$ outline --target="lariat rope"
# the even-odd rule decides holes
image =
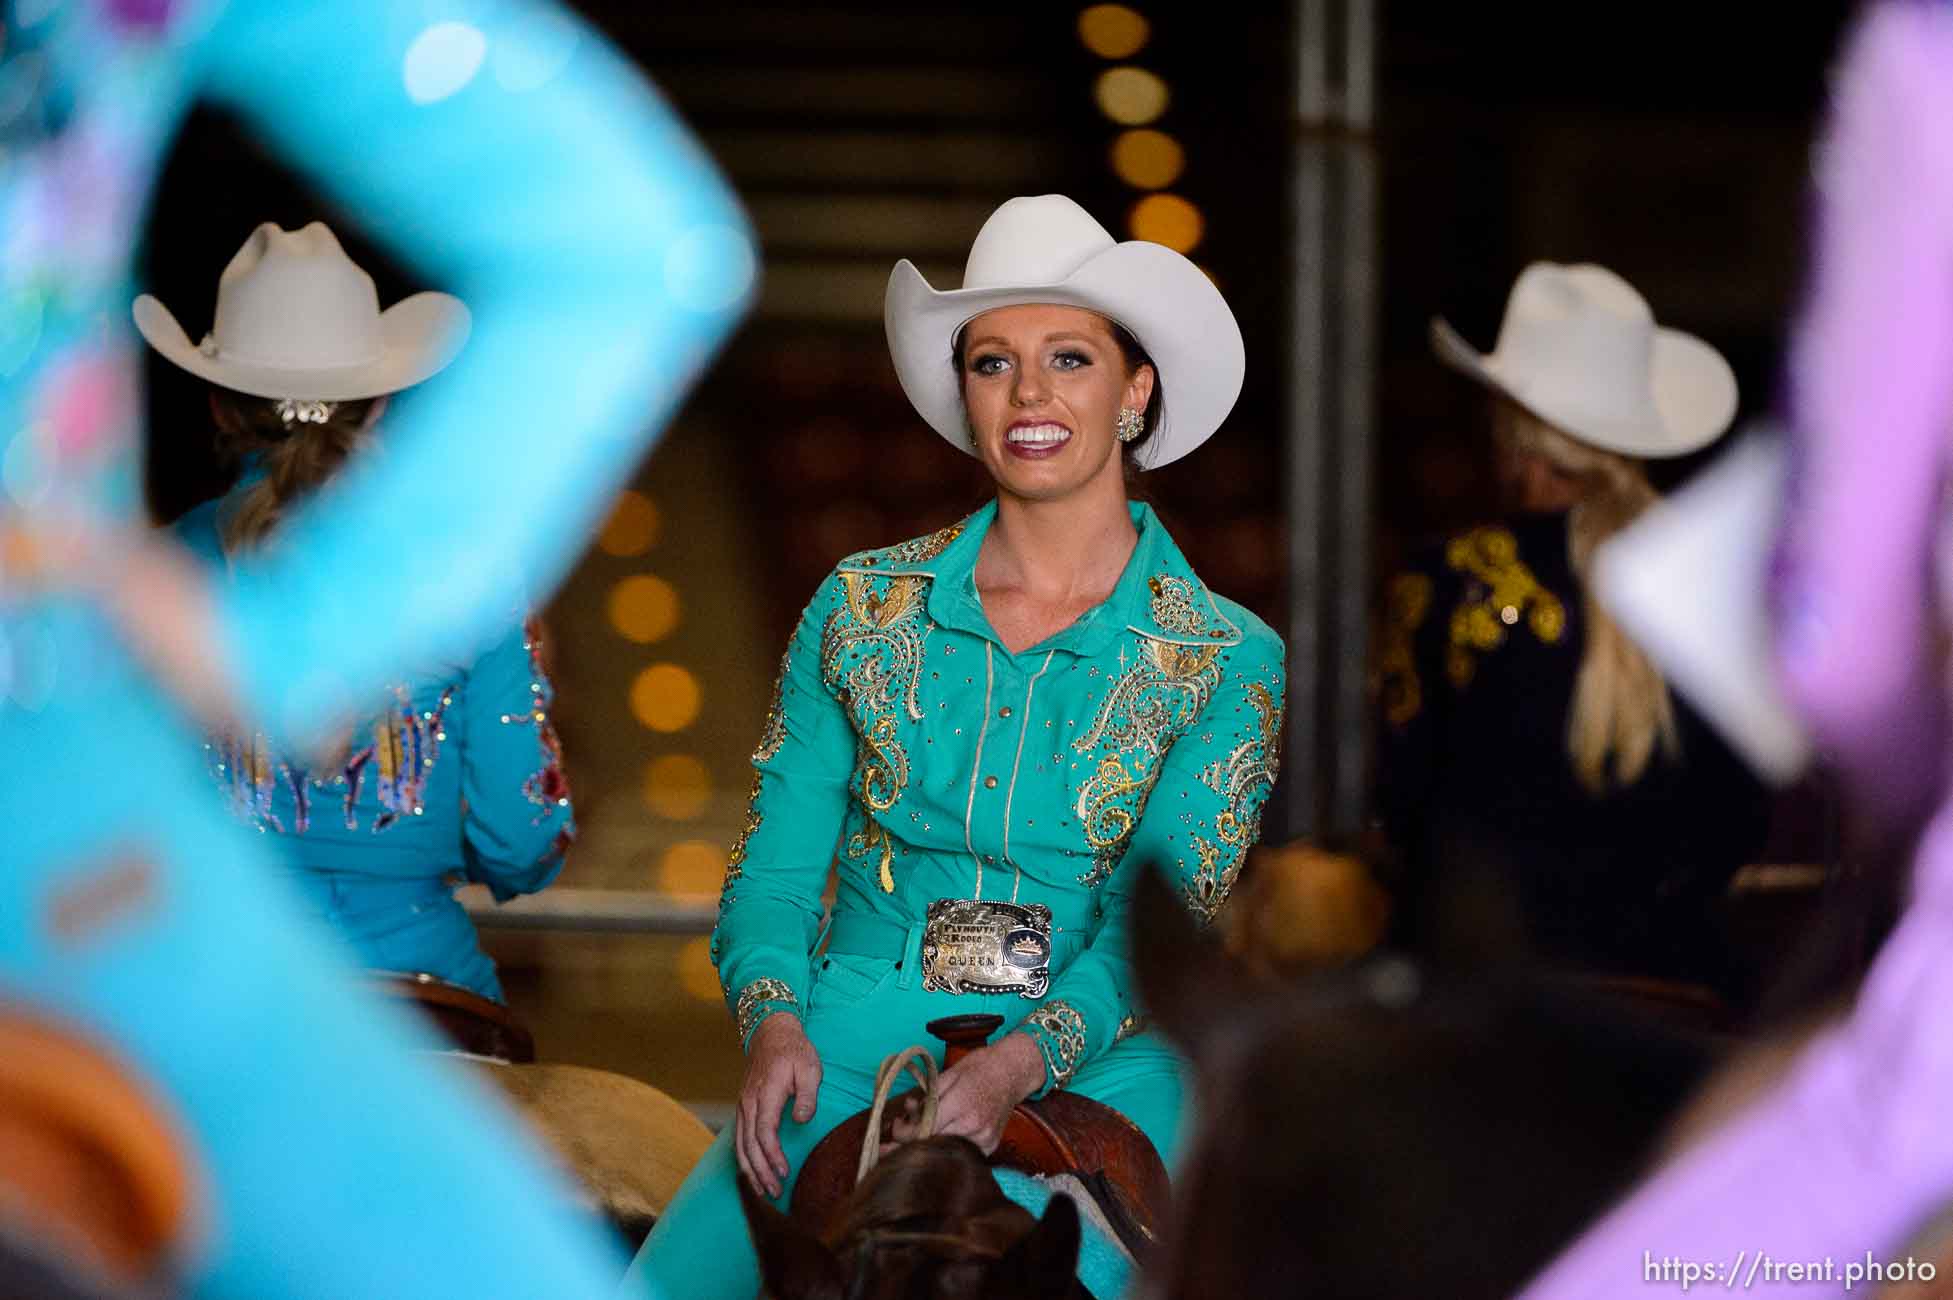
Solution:
[[[880,1155],[883,1113],[894,1086],[905,1069],[916,1081],[922,1096],[922,1107],[916,1134],[917,1139],[932,1137],[935,1131],[937,1108],[936,1085],[940,1073],[931,1049],[915,1046],[885,1059],[879,1069],[873,1101],[857,1171],[857,1185],[877,1163]]]

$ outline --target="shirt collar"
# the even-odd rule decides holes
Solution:
[[[1138,502],[1128,504],[1139,539],[1111,596],[1070,625],[1032,649],[1088,656],[1107,650],[1122,632],[1130,631],[1173,644],[1232,646],[1242,641],[1241,629],[1225,616],[1149,505]],[[994,500],[965,519],[951,539],[939,547],[928,545],[929,539],[845,560],[839,569],[885,576],[914,576],[930,579],[927,613],[937,625],[996,641],[975,588],[974,569],[985,536],[996,516]]]

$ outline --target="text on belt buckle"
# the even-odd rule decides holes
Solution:
[[[921,953],[923,990],[930,991],[994,994],[1014,993],[1032,1000],[1043,996],[1050,983],[1052,912],[1047,906],[960,899],[938,899],[928,906]]]

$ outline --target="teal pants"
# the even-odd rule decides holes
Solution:
[[[804,1023],[824,1068],[814,1116],[804,1124],[792,1121],[790,1100],[780,1127],[780,1142],[791,1168],[780,1204],[784,1210],[805,1157],[828,1132],[871,1104],[876,1071],[885,1057],[914,1045],[941,1046],[923,1028],[928,1021],[952,1014],[990,1012],[1006,1017],[1000,1033],[1007,1032],[1037,1005],[1017,997],[923,992],[916,977],[917,962],[835,956],[817,963]],[[735,1298],[755,1296],[760,1288],[756,1261],[738,1196],[732,1124],[728,1125],[685,1182],[632,1264],[625,1292],[634,1296]],[[1173,1168],[1182,1127],[1185,1068],[1182,1059],[1156,1035],[1146,1032],[1120,1042],[1080,1067],[1067,1089],[1115,1108],[1139,1126]]]

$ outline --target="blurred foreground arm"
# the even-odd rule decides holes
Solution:
[[[1945,457],[1953,413],[1953,5],[1892,2],[1870,12],[1846,58],[1820,169],[1822,221],[1812,296],[1796,347],[1797,453],[1779,585],[1778,654],[1788,694],[1847,775],[1857,809],[1889,826],[1942,789],[1945,689],[1932,665],[1935,550],[1944,515]],[[1914,901],[1872,968],[1849,1019],[1819,1037],[1773,1092],[1661,1173],[1587,1235],[1525,1292],[1530,1298],[1641,1295],[1672,1259],[1738,1271],[1702,1279],[1772,1294],[1812,1293],[1782,1274],[1755,1273],[1757,1259],[1892,1262],[1910,1233],[1953,1197],[1953,1133],[1943,1120],[1953,1074],[1953,831],[1942,819],[1921,843],[1914,871]],[[1819,1292],[1838,1294],[1843,1272]]]
[[[281,155],[368,223],[371,234],[471,308],[473,335],[454,366],[399,404],[383,456],[363,458],[289,523],[281,545],[243,565],[217,616],[248,711],[291,742],[312,740],[410,660],[467,652],[498,624],[519,616],[523,585],[537,599],[559,581],[621,482],[631,473],[749,303],[757,274],[751,232],[730,190],[684,126],[623,57],[591,30],[553,6],[517,2],[483,6],[476,23],[428,22],[421,9],[373,0],[343,0],[327,5],[238,0],[220,14],[202,49],[204,90],[244,112]]]

